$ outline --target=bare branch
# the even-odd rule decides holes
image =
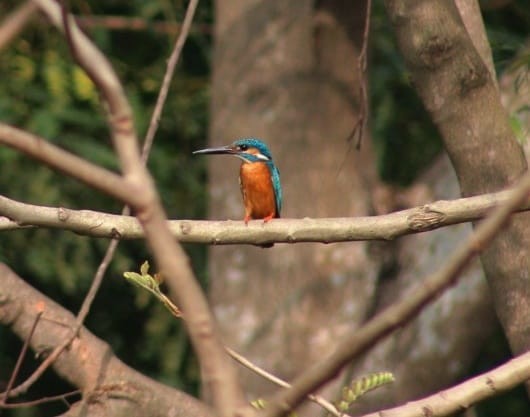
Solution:
[[[367,53],[369,38],[371,17],[372,1],[368,0],[366,2],[366,10],[361,51],[358,58],[357,69],[360,78],[359,85],[360,103],[359,116],[348,138],[348,142],[357,136],[356,149],[360,149],[367,123],[369,114],[369,109],[366,74],[367,64]]]
[[[279,386],[286,388],[292,387],[289,383],[274,375],[266,371],[262,368],[253,363],[245,357],[236,352],[229,347],[225,347],[228,353],[233,359],[246,368]],[[307,398],[319,405],[332,415],[339,417],[349,417],[348,414],[341,412],[331,403],[321,396],[312,394],[308,394]]]
[[[13,12],[4,18],[0,26],[0,51],[7,47],[16,36],[20,33],[35,14],[37,10],[37,7],[32,0],[27,0]]]
[[[59,401],[65,401],[69,397],[79,395],[81,394],[81,390],[75,390],[62,394],[40,398],[36,400],[21,402],[5,404],[0,402],[0,408],[13,409],[18,408],[29,407],[33,407],[41,404]]]
[[[501,192],[451,200],[442,200],[413,208],[379,216],[343,218],[295,219],[276,219],[266,224],[261,221],[250,221],[247,227],[243,221],[212,221],[172,220],[167,223],[171,232],[180,242],[212,244],[244,244],[321,242],[325,243],[370,240],[392,240],[405,235],[423,232],[461,223],[479,220],[509,197],[510,191]],[[0,230],[13,230],[31,226],[57,228],[93,237],[127,239],[142,239],[144,235],[141,225],[135,217],[111,214],[86,210],[77,210],[40,206],[22,203],[0,196],[0,217]],[[530,209],[530,199],[527,199],[517,210],[522,211]]]
[[[131,191],[125,182],[120,176],[61,149],[38,136],[0,122],[0,142],[6,145],[18,150],[31,157],[41,161],[53,168],[63,172],[81,181],[110,195],[122,200],[134,198],[130,195]]]
[[[146,161],[157,129],[159,124],[160,117],[165,103],[173,75],[181,54],[182,49],[190,31],[194,15],[198,4],[198,0],[191,0],[188,5],[181,31],[177,39],[169,59],[161,88],[157,100],[150,122],[149,127],[144,142],[142,154],[142,158],[144,162]]]
[[[197,6],[198,0],[192,0],[188,6],[181,32],[178,37],[172,53],[169,60],[162,84],[144,143],[141,156],[142,162],[145,165],[148,159],[156,131],[158,127],[158,122],[166,99],[174,72],[184,44],[189,33],[194,14]],[[109,245],[107,249],[104,257],[98,268],[90,289],[86,297],[76,320],[77,326],[75,333],[77,333],[90,309],[90,306],[99,288],[105,273],[114,255],[118,245],[118,241],[115,237]],[[130,208],[126,205],[122,210],[122,216],[129,216],[130,212]],[[65,19],[63,13],[63,20],[66,24],[67,19]]]
[[[525,353],[490,371],[448,389],[417,401],[412,401],[402,406],[365,415],[362,417],[423,417],[427,416],[438,417],[447,416],[463,411],[479,401],[498,394],[503,391],[508,390],[530,379],[530,353]]]
[[[59,376],[82,390],[85,398],[90,398],[108,415],[119,417],[141,417],[145,416],[160,417],[171,415],[177,410],[190,417],[205,417],[213,415],[212,411],[199,401],[186,394],[157,382],[122,363],[113,353],[109,346],[86,329],[83,328],[68,350],[64,351],[52,365]],[[76,324],[75,317],[61,306],[32,287],[6,266],[0,263],[0,275],[2,282],[0,289],[0,325],[9,327],[18,338],[27,340],[37,313],[42,311],[43,315],[30,341],[30,347],[37,353],[44,354],[46,351],[56,349],[61,342],[67,338]]]
[[[355,331],[341,341],[334,352],[326,359],[319,363],[315,364],[294,381],[292,388],[278,393],[272,399],[264,413],[269,417],[275,417],[283,415],[300,403],[307,394],[314,391],[320,386],[337,375],[342,367],[366,351],[385,336],[411,319],[429,303],[436,299],[444,290],[456,283],[458,276],[473,258],[482,251],[508,221],[512,212],[526,200],[530,191],[530,174],[525,174],[505,202],[494,210],[477,228],[467,241],[459,248],[455,252],[439,270],[423,280],[399,300],[377,315],[365,325]]]
[[[43,312],[39,311],[36,315],[34,322],[29,333],[26,338],[22,349],[17,360],[15,367],[10,378],[5,392],[5,396],[0,398],[0,407],[5,406],[6,402],[10,395],[10,393],[20,369],[24,358],[27,352],[31,339],[31,338],[35,331],[37,325],[41,317]]]
[[[212,393],[213,402],[222,416],[232,415],[245,401],[234,367],[220,342],[214,322],[205,297],[191,270],[187,256],[172,236],[166,224],[166,218],[152,179],[142,163],[132,119],[132,112],[119,80],[105,57],[80,30],[71,16],[68,16],[68,34],[78,62],[84,69],[101,92],[108,106],[109,121],[112,129],[112,138],[115,149],[120,160],[127,188],[133,194],[123,200],[126,204],[130,204],[135,211],[160,269],[164,275],[172,295],[187,317],[186,324],[192,341],[200,361],[204,382],[208,391]],[[55,25],[64,30],[60,7],[50,0],[36,0],[41,8]]]

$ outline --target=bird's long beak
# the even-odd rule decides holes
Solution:
[[[230,146],[221,146],[223,147],[208,148],[200,150],[194,151],[193,153],[194,155],[201,154],[234,154],[237,152]]]

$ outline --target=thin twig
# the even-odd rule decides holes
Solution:
[[[84,299],[75,321],[75,325],[70,335],[47,356],[45,360],[38,366],[28,378],[11,391],[7,390],[0,397],[6,399],[9,397],[15,397],[24,393],[34,384],[72,342],[77,337],[85,319],[90,310],[90,307],[97,293],[103,279],[106,270],[111,260],[116,247],[119,241],[114,239],[110,243],[103,260],[98,268],[89,290]]]
[[[176,66],[178,62],[184,45],[189,34],[195,12],[198,4],[198,0],[193,0],[189,2],[181,30],[169,59],[161,88],[157,100],[144,141],[142,152],[142,161],[145,163],[150,151],[154,137],[158,127],[160,118],[169,90]]]
[[[76,19],[72,14],[70,20],[69,16],[69,11],[67,5],[65,4],[65,0],[56,0],[60,5],[61,11],[62,25],[64,28],[64,34],[70,53],[74,59],[74,60],[78,60],[78,54],[77,49],[73,41],[72,36],[72,31],[70,21]]]
[[[71,337],[66,338],[63,342],[52,351],[46,358],[33,372],[33,373],[20,384],[14,388],[8,393],[11,398],[16,397],[26,392],[43,374],[55,361],[76,336],[75,332],[72,332]],[[7,399],[7,391],[6,393],[0,394],[0,398],[4,398]]]
[[[224,347],[231,357],[246,368],[279,386],[286,388],[292,387],[289,383],[274,375],[266,371],[235,351],[228,347]],[[319,395],[309,394],[306,398],[319,405],[331,414],[337,417],[349,417],[348,414],[338,411],[334,405]]]
[[[83,392],[80,390],[75,390],[62,394],[40,398],[36,400],[14,403],[4,404],[0,404],[0,408],[13,409],[25,407],[30,407],[46,403],[57,401],[63,401],[68,397],[81,394]]]
[[[26,338],[20,353],[17,359],[14,369],[8,382],[7,387],[5,391],[5,395],[0,397],[0,407],[4,406],[9,396],[10,392],[13,387],[14,383],[19,372],[24,358],[26,354],[32,337],[34,333],[38,323],[44,311],[39,311],[36,316],[33,324],[27,337]]]
[[[348,137],[348,142],[357,136],[356,149],[359,150],[361,146],[362,140],[368,119],[368,111],[369,107],[368,102],[368,96],[366,82],[367,58],[371,17],[371,0],[367,0],[366,5],[366,11],[361,51],[358,57],[357,64],[357,69],[359,76],[359,94],[361,98],[360,103],[359,116],[353,127],[352,131]]]
[[[117,414],[127,415],[152,416],[171,415],[174,410],[180,410],[181,414],[190,417],[202,417],[219,415],[201,401],[179,390],[160,383],[146,376],[120,361],[109,347],[108,343],[98,338],[87,330],[83,329],[78,340],[68,353],[61,355],[54,365],[64,380],[83,391],[83,397],[88,399],[83,415],[94,416],[113,414],[109,410],[120,410]],[[43,346],[56,346],[75,325],[75,317],[67,310],[30,285],[7,266],[0,262],[1,285],[0,290],[0,325],[8,326],[19,337],[23,340],[27,337],[36,313],[35,307],[46,310],[41,320],[31,341],[31,347],[37,351]],[[76,407],[63,415],[76,415],[82,405],[78,403]],[[79,400],[74,397],[73,401]]]
[[[506,202],[498,207],[481,223],[477,226],[476,230],[464,244],[459,248],[455,252],[439,270],[422,280],[420,284],[415,286],[400,300],[396,302],[380,313],[363,326],[344,338],[338,345],[336,350],[326,359],[311,367],[293,382],[292,388],[278,393],[268,402],[267,408],[264,412],[267,417],[279,417],[298,405],[308,393],[313,392],[320,386],[337,375],[344,366],[372,347],[380,340],[397,328],[402,326],[414,317],[428,304],[436,299],[445,289],[455,284],[459,275],[474,257],[482,251],[508,221],[510,216],[527,198],[530,191],[530,173],[524,175],[512,192]]]

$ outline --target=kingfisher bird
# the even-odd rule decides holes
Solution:
[[[244,219],[246,225],[250,219],[263,219],[264,224],[274,218],[279,218],[282,206],[282,193],[279,170],[274,163],[268,146],[261,140],[254,138],[239,139],[227,146],[203,149],[193,152],[193,154],[223,154],[234,155],[242,160],[239,177],[239,182],[244,204],[245,212]]]

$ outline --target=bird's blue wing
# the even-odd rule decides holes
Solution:
[[[277,217],[280,217],[280,213],[282,208],[282,191],[280,179],[280,174],[278,169],[273,163],[269,163],[269,168],[271,172],[271,177],[274,190],[275,197],[276,211]]]

